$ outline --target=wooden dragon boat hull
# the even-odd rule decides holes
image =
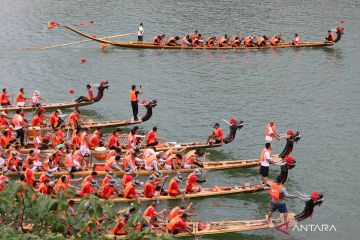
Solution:
[[[202,191],[198,193],[187,194],[181,195],[175,197],[169,196],[157,196],[153,198],[141,197],[136,198],[138,199],[129,199],[121,197],[118,197],[110,199],[109,200],[115,203],[119,203],[139,201],[141,202],[148,201],[152,201],[177,200],[195,198],[210,197],[215,196],[235,194],[242,193],[252,193],[269,190],[269,188],[264,186],[261,184],[251,185],[247,183],[241,186],[227,187],[222,187],[206,188],[202,189]],[[77,198],[73,200],[77,203],[79,203],[81,199]],[[268,184],[272,185],[272,182],[268,180]]]
[[[86,33],[82,32],[74,27],[69,25],[64,25],[64,27],[82,36],[98,42],[108,44],[119,47],[134,48],[138,48],[142,49],[146,48],[155,49],[173,49],[196,50],[222,50],[239,49],[237,50],[244,49],[262,49],[285,48],[289,48],[312,47],[322,47],[331,46],[335,44],[334,42],[302,42],[297,45],[293,45],[290,43],[282,43],[277,46],[273,46],[269,45],[261,47],[247,47],[243,46],[235,47],[230,46],[222,47],[215,46],[215,47],[200,46],[196,47],[188,46],[174,46],[160,45],[156,45],[150,42],[144,42],[140,43],[136,42],[115,42],[97,38],[90,35]]]
[[[246,160],[241,160],[219,161],[205,162],[203,170],[208,171],[212,171],[232,169],[239,168],[247,168],[259,166],[259,159],[250,159]],[[92,170],[78,171],[71,173],[75,176],[88,176],[94,171],[98,172],[98,176],[105,176],[107,172],[104,169],[104,163],[95,163]],[[195,168],[186,169],[184,168],[174,170],[159,170],[163,175],[168,174],[174,174],[179,172],[182,173],[188,173],[193,172]],[[65,170],[62,170],[57,172],[53,172],[54,177],[59,177],[68,174],[69,172]],[[140,170],[135,173],[138,175],[149,175],[155,173],[152,171]],[[45,173],[43,170],[39,172],[34,172],[34,176],[38,177]],[[113,173],[118,176],[122,176],[124,174],[118,171]],[[279,161],[280,159],[277,155],[273,157],[273,161]],[[17,172],[10,172],[9,175],[12,176],[17,176]]]
[[[97,96],[92,100],[94,101],[86,102],[79,102],[81,103],[75,102],[70,102],[56,103],[40,104],[42,105],[38,107],[30,106],[26,106],[20,107],[15,105],[5,106],[7,107],[0,106],[0,111],[6,110],[13,111],[17,110],[18,109],[22,109],[26,111],[35,110],[40,108],[49,109],[61,109],[77,107],[89,105],[97,102],[101,100],[103,96],[103,93],[106,88],[107,90],[109,86],[109,82],[102,80],[104,81],[101,81],[98,87],[98,91]]]
[[[230,233],[249,231],[268,229],[274,228],[277,224],[281,224],[282,219],[273,219],[271,223],[268,222],[266,218],[262,219],[256,220],[246,220],[238,221],[226,220],[214,222],[190,222],[186,224],[192,228],[192,233],[186,232],[181,232],[177,234],[171,236],[176,238],[181,237],[195,237],[205,235],[212,235]],[[288,220],[288,227],[295,226],[297,222],[294,217],[296,213],[289,212],[287,220]],[[110,234],[105,235],[105,237],[111,239],[126,239],[126,235],[117,236]],[[156,231],[158,238],[163,234],[167,234],[169,233],[160,230]]]

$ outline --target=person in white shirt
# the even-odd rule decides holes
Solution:
[[[143,41],[144,30],[143,23],[140,23],[138,30],[138,42],[142,43]]]
[[[277,133],[277,131],[275,123],[272,119],[267,125],[265,131],[265,142],[268,143],[266,142],[272,143],[273,139],[274,138],[278,140],[280,139],[280,137]]]
[[[260,174],[262,177],[262,185],[263,183],[266,187],[268,185],[267,183],[267,179],[269,171],[269,166],[270,164],[274,164],[276,163],[272,160],[271,143],[267,143],[266,142],[265,147],[262,151],[260,158]]]

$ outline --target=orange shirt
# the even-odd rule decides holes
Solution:
[[[110,186],[107,182],[107,184],[104,185],[106,186],[103,186],[100,196],[100,198],[104,199],[108,199],[113,195],[114,191],[114,187]]]
[[[146,142],[147,144],[151,144],[155,142],[156,142],[157,138],[156,136],[156,132],[152,130],[150,131],[149,132],[146,137]]]
[[[81,192],[81,196],[85,196],[91,193],[94,193],[95,192],[93,187],[91,186],[89,182],[85,183],[82,187]]]
[[[144,196],[148,198],[153,198],[155,194],[155,189],[156,185],[152,182],[147,182],[144,187]]]
[[[19,102],[25,102],[25,94],[21,92],[19,92],[16,98],[16,102],[18,103]]]

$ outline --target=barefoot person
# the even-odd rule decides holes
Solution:
[[[280,139],[280,136],[278,135],[275,123],[272,119],[267,125],[265,131],[265,142],[268,143],[272,143],[273,139],[274,138],[278,140]]]
[[[270,223],[273,212],[277,211],[278,210],[283,216],[284,222],[287,222],[288,210],[285,202],[285,198],[289,198],[294,199],[292,198],[296,198],[299,196],[290,194],[286,191],[286,189],[281,182],[282,180],[281,176],[278,176],[277,179],[276,183],[273,184],[270,189],[269,192],[271,200],[270,204],[271,203],[267,220],[268,220]]]

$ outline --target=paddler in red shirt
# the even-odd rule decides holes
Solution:
[[[211,135],[209,135],[207,140],[206,144],[221,144],[223,141],[224,133],[222,129],[221,128],[219,123],[215,123],[215,126],[214,124],[213,129],[214,129]]]
[[[186,193],[190,194],[192,193],[196,193],[201,191],[201,186],[198,186],[197,183],[202,183],[206,182],[206,179],[202,180],[199,179],[199,178],[202,174],[202,170],[200,169],[196,169],[193,173],[189,174],[189,175],[186,180]]]

